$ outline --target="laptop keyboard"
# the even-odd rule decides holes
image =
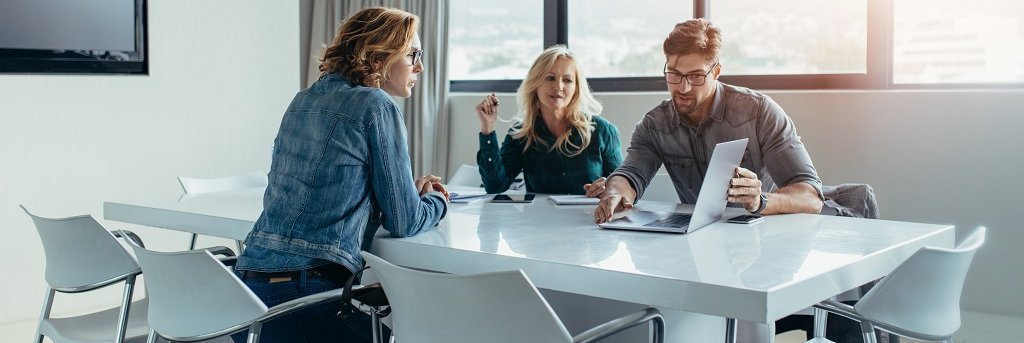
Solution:
[[[692,215],[690,214],[672,214],[668,216],[668,217],[645,224],[645,226],[658,227],[682,227],[688,225],[691,219]]]

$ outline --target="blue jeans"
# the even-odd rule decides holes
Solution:
[[[370,316],[358,310],[343,321],[337,315],[342,309],[340,301],[332,301],[305,309],[264,323],[261,332],[260,343],[319,342],[372,342],[372,326]],[[305,270],[298,272],[291,280],[271,283],[268,277],[254,277],[242,272],[236,272],[242,280],[269,308],[297,298],[343,287],[345,280],[338,277],[326,277],[315,272]],[[232,340],[237,343],[246,342],[248,330],[231,335]]]

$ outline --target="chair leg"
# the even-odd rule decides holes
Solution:
[[[828,312],[822,309],[818,308],[813,308],[813,315],[814,319],[813,328],[813,332],[814,338],[824,338],[826,334]]]
[[[258,343],[259,341],[261,331],[262,327],[262,323],[258,322],[254,322],[254,323],[250,325],[248,335],[247,343]]]
[[[235,243],[236,243],[237,251],[237,255],[241,255],[243,251],[244,247],[243,242],[238,240],[236,240]]]
[[[51,312],[53,300],[55,295],[55,291],[52,287],[47,287],[42,310],[40,316],[39,320],[37,324],[36,339],[36,343],[43,343],[44,337],[41,332],[42,326],[43,321],[49,317]]]
[[[665,343],[665,322],[663,316],[658,316],[652,319],[652,327],[653,335],[652,339],[653,343]]]
[[[115,343],[123,343],[125,338],[125,333],[128,321],[130,311],[131,301],[132,300],[136,276],[132,276],[126,277],[123,296],[120,312],[119,314],[117,330],[115,338]]]
[[[725,343],[736,343],[737,335],[737,319],[733,318],[726,318],[726,328]]]
[[[157,339],[157,335],[155,331],[151,329],[149,334],[147,338],[147,343],[156,343]]]
[[[873,324],[869,321],[860,321],[860,326],[863,339],[864,343],[877,343],[876,338],[875,330]]]
[[[373,343],[384,343],[383,341],[381,323],[380,317],[378,313],[376,308],[373,308],[371,315],[372,331]]]
[[[198,234],[194,233],[193,233],[191,237],[189,248],[189,250],[194,250],[196,247]]]

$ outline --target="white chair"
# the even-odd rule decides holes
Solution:
[[[231,334],[248,329],[248,343],[258,343],[263,323],[311,306],[331,301],[341,301],[343,290],[337,289],[300,298],[269,308],[227,267],[206,250],[196,250],[168,253],[152,251],[130,243],[146,276],[145,286],[150,298],[149,321],[152,328],[148,342],[155,342],[158,336],[174,342],[193,342]]]
[[[56,343],[117,342],[143,342],[149,330],[146,315],[149,302],[145,299],[132,302],[135,281],[141,270],[129,253],[119,244],[114,236],[89,215],[55,219],[36,216],[21,206],[34,222],[40,237],[46,257],[45,279],[48,285],[38,325],[35,342],[42,343],[45,336]],[[51,310],[56,292],[69,293],[81,293],[105,287],[122,281],[125,283],[120,305],[106,310],[71,317],[51,318]]]
[[[674,185],[669,175],[660,173],[655,175],[645,190],[641,200],[659,201],[663,202],[680,203],[679,198]]]
[[[923,247],[884,278],[852,307],[831,299],[815,305],[815,339],[809,342],[830,342],[824,339],[824,312],[831,312],[861,322],[861,333],[866,343],[875,343],[875,328],[917,340],[952,342],[952,335],[960,329],[960,300],[963,284],[975,253],[985,242],[986,227],[978,227],[954,249]]]
[[[194,195],[206,193],[229,191],[252,188],[265,187],[268,185],[268,175],[262,171],[255,171],[246,174],[227,177],[215,178],[199,178],[179,176],[178,180],[185,194]],[[192,233],[189,250],[195,250],[197,241],[198,234]],[[242,250],[242,242],[236,240],[236,244],[239,254]]]
[[[365,261],[379,277],[393,309],[393,337],[399,343],[432,342],[595,342],[629,328],[651,321],[654,326],[653,341],[659,343],[664,341],[664,320],[656,309],[650,308],[610,321],[572,337],[554,312],[526,275],[520,270],[469,275],[456,275],[419,271],[397,266],[367,252],[362,252]]]
[[[482,187],[483,182],[479,172],[478,167],[462,164],[456,171],[448,181],[447,185],[452,186],[478,187]]]

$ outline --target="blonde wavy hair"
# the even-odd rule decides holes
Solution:
[[[379,88],[382,82],[389,79],[387,66],[402,59],[412,51],[410,45],[416,34],[419,24],[419,18],[412,14],[398,9],[379,7],[371,7],[358,11],[343,22],[331,45],[325,49],[319,68],[322,74],[331,73],[341,74],[354,84],[371,87]]]
[[[578,155],[589,145],[594,127],[591,122],[592,116],[600,114],[603,108],[601,104],[593,97],[587,80],[574,54],[563,45],[555,45],[543,51],[534,62],[517,92],[517,100],[519,104],[521,121],[521,127],[512,131],[512,137],[516,139],[525,138],[524,152],[534,144],[538,144],[551,150],[557,150],[562,154],[569,157]],[[548,142],[539,136],[536,127],[537,123],[542,120],[540,110],[540,101],[536,91],[543,83],[547,72],[556,62],[560,58],[566,58],[575,65],[575,91],[567,106],[565,119],[571,128],[556,138],[555,142]],[[582,138],[579,146],[572,143],[569,138],[574,131]]]

